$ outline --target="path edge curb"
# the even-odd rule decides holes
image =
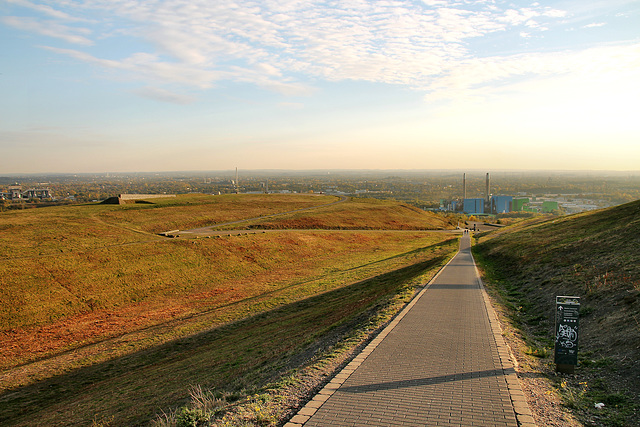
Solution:
[[[510,348],[506,343],[503,336],[503,331],[484,284],[472,254],[471,253],[478,283],[481,288],[487,314],[497,348],[512,405],[519,427],[538,427],[536,423],[520,384],[515,367],[512,361],[513,357]]]

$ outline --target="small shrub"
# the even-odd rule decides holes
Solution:
[[[180,410],[179,410],[176,416],[176,427],[202,427],[207,426],[211,418],[211,415],[200,409],[192,409],[184,407]]]
[[[92,422],[91,427],[108,427],[112,425],[114,420],[114,416],[112,416],[108,418],[103,418],[99,419],[95,416]]]
[[[525,354],[540,358],[546,358],[550,356],[551,352],[550,348],[533,346],[528,346],[525,350],[524,352]]]
[[[191,401],[193,407],[206,413],[217,410],[225,404],[224,398],[217,393],[211,390],[205,390],[199,385],[191,387],[190,392]]]
[[[561,380],[559,390],[561,396],[562,396],[564,405],[572,409],[576,409],[584,405],[584,399],[588,389],[588,386],[586,382],[581,382],[578,387],[574,387],[569,384],[566,380]]]

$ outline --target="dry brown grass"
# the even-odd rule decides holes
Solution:
[[[450,223],[442,216],[401,203],[374,199],[366,199],[352,198],[346,202],[305,212],[297,212],[272,218],[257,220],[236,226],[264,229],[359,229],[382,230],[430,230],[453,229],[454,225]]]
[[[456,249],[455,238],[447,234],[418,231],[337,231],[319,230],[279,231],[221,238],[169,239],[153,235],[151,231],[191,227],[273,214],[337,200],[315,196],[237,196],[212,200],[212,196],[192,196],[159,202],[155,205],[88,205],[3,213],[0,240],[3,244],[0,297],[0,424],[74,424],[115,417],[117,423],[142,422],[161,409],[181,402],[190,384],[261,381],[277,372],[278,361],[307,348],[326,334],[383,301],[422,276],[432,274]],[[387,201],[383,209],[367,211],[367,218],[378,224],[390,224],[401,219]],[[419,213],[396,205],[397,212],[405,212],[408,223]],[[352,213],[358,208],[345,202],[343,208]]]

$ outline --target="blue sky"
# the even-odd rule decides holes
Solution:
[[[332,1],[269,0],[265,1],[183,0],[0,0],[0,173],[153,171],[243,169],[478,169],[640,170],[640,0],[502,1],[498,0]]]

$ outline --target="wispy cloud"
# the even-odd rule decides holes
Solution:
[[[123,59],[115,60],[99,58],[79,50],[58,48],[46,46],[41,46],[45,49],[105,68],[125,71],[131,73],[136,79],[144,81],[153,81],[163,83],[177,83],[189,86],[193,86],[205,89],[212,86],[212,82],[224,78],[223,73],[213,70],[209,70],[191,66],[188,64],[176,62],[168,62],[160,60],[158,55],[145,53],[137,53]]]
[[[585,28],[594,28],[601,27],[606,25],[606,23],[602,22],[598,22],[600,23],[594,23],[588,24],[582,27]]]
[[[165,83],[178,84],[205,89],[225,80],[250,83],[286,95],[308,95],[314,90],[309,81],[337,81],[354,80],[405,85],[441,97],[497,79],[541,73],[566,72],[567,66],[559,67],[552,57],[549,66],[541,68],[536,62],[536,54],[519,57],[475,58],[469,47],[470,40],[509,31],[527,38],[547,30],[549,25],[566,17],[568,12],[533,3],[527,7],[501,9],[495,2],[427,0],[419,2],[371,1],[350,0],[332,1],[275,0],[214,2],[203,0],[161,0],[154,2],[134,2],[127,0],[86,0],[75,2],[53,0],[47,5],[38,5],[27,0],[10,0],[10,3],[47,15],[48,20],[31,17],[5,17],[2,22],[17,28],[87,46],[99,43],[102,37],[110,37],[118,26],[138,52],[122,57],[103,58],[96,50],[65,49],[50,47],[52,51],[108,69],[120,70],[152,87]],[[108,21],[110,25],[95,25],[94,34],[85,29],[68,26],[67,22],[93,14]],[[163,98],[160,92],[142,88],[139,95]]]
[[[190,104],[196,101],[194,97],[181,94],[170,91],[162,88],[152,87],[147,86],[133,90],[132,92],[144,98],[165,102],[183,105]]]
[[[480,104],[490,95],[513,92],[525,81],[535,81],[553,78],[571,79],[575,82],[582,82],[585,90],[601,82],[620,81],[620,85],[626,82],[640,81],[640,43],[626,46],[602,46],[575,52],[559,52],[522,54],[500,57],[472,58],[459,62],[455,68],[445,75],[437,79],[426,89],[431,91],[425,98],[431,101],[453,99],[474,101]],[[628,87],[626,91],[640,91],[640,85],[636,84],[634,88]],[[621,93],[626,90],[618,88]]]
[[[93,45],[93,41],[86,37],[92,32],[86,28],[77,28],[62,24],[58,22],[30,17],[6,16],[0,18],[0,22],[10,26],[21,30],[28,31],[46,36],[60,39],[69,43],[89,46]]]
[[[75,21],[88,21],[85,19],[76,17],[47,5],[40,4],[36,4],[27,0],[5,0],[9,3],[31,9],[35,11],[40,12],[54,18],[72,22]]]

